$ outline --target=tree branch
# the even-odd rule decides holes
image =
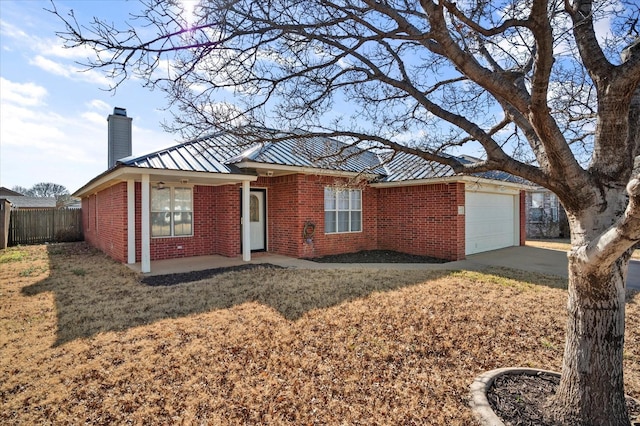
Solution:
[[[626,209],[622,216],[614,225],[604,232],[591,240],[588,245],[580,247],[571,254],[577,257],[584,265],[592,265],[593,268],[606,268],[611,265],[640,240],[640,155],[635,160],[633,175],[626,188],[629,199]]]

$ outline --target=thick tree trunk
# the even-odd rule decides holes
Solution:
[[[609,268],[602,268],[586,265],[572,252],[569,256],[569,283],[568,318],[565,348],[560,386],[552,402],[553,419],[557,424],[568,425],[631,425],[625,403],[622,363],[623,357],[625,313],[625,281],[629,256],[625,255]]]

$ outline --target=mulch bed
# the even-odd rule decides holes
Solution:
[[[427,256],[414,255],[387,250],[372,250],[352,253],[340,254],[308,259],[319,263],[445,263],[449,261]],[[169,286],[206,279],[223,273],[249,270],[257,268],[283,268],[276,265],[265,263],[263,264],[250,264],[188,272],[162,275],[150,276],[142,278],[141,283],[151,286]]]
[[[227,267],[209,269],[197,271],[192,271],[184,273],[179,273],[144,277],[140,281],[144,284],[151,286],[170,286],[189,282],[193,282],[207,279],[220,274],[231,272],[245,271],[258,268],[274,268],[281,269],[283,267],[271,264],[266,263],[262,264],[250,264]]]
[[[446,263],[449,261],[432,257],[408,254],[389,250],[369,250],[352,253],[339,254],[307,259],[319,263]]]
[[[561,379],[557,376],[543,373],[534,376],[527,374],[507,374],[497,377],[487,393],[487,397],[493,410],[502,420],[506,426],[554,426],[544,421],[545,405],[550,397],[555,393]],[[633,425],[640,425],[640,404],[631,398],[627,398],[627,409]]]

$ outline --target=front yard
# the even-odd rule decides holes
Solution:
[[[559,369],[563,348],[566,296],[564,280],[496,268],[489,273],[421,271],[307,271],[263,268],[223,274],[201,281],[165,287],[146,287],[130,270],[81,243],[11,248],[0,253],[0,424],[406,424],[465,425],[473,423],[467,400],[468,386],[476,375],[489,369],[515,365]],[[628,293],[625,378],[628,395],[640,398],[640,298],[638,293]]]

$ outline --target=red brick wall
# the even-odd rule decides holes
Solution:
[[[156,260],[218,254],[231,257],[240,254],[240,185],[212,186],[193,186],[193,236],[151,238],[150,247],[150,254],[151,260]],[[141,200],[140,184],[136,183],[136,258],[138,262],[141,257],[141,222],[140,218]]]
[[[385,188],[379,189],[378,222],[378,248],[451,260],[458,260],[465,258],[465,224],[464,215],[458,215],[458,206],[465,206],[464,183],[452,183],[401,187]]]
[[[214,187],[198,186],[193,187],[193,236],[183,237],[151,238],[150,247],[151,260],[156,260],[214,254],[233,256],[240,254],[240,194],[238,184]],[[120,262],[127,262],[127,185],[124,181],[82,200],[84,235],[87,242]],[[136,216],[136,262],[141,260],[141,183],[135,183],[136,197],[135,202]]]
[[[111,257],[121,262],[127,262],[127,192],[126,183],[119,183],[82,200],[83,216],[83,223],[85,240]]]
[[[210,207],[214,216],[214,245],[213,250],[215,254],[227,256],[235,256],[241,253],[241,225],[240,221],[241,215],[240,207],[241,195],[240,185],[226,185],[212,188],[214,197],[213,203]]]
[[[299,180],[302,175],[289,175],[275,178],[259,178],[257,182],[251,183],[252,187],[261,188],[266,188],[267,218],[267,249],[269,252],[278,253],[291,256],[297,256],[298,250],[298,242],[295,237],[300,221],[298,207],[298,190]]]
[[[377,242],[377,190],[369,187],[363,189],[362,200],[362,210],[363,232],[324,234],[324,187],[340,184],[344,185],[346,180],[333,177],[297,174],[272,178],[260,178],[253,186],[267,189],[268,251],[295,257],[318,257],[330,254],[351,252],[375,249]],[[306,222],[313,222],[316,226],[313,241],[309,243],[303,240],[303,230]]]
[[[297,174],[272,178],[261,178],[251,186],[267,189],[267,251],[295,257],[313,257],[364,250],[385,249],[452,260],[464,259],[465,246],[465,215],[458,215],[458,207],[465,204],[464,183],[439,184],[388,188],[363,187],[362,202],[363,232],[324,234],[324,187],[346,183],[333,177]],[[198,186],[193,187],[193,236],[185,237],[151,238],[151,260],[218,254],[226,256],[238,256],[241,251],[240,204],[241,196],[240,185]],[[127,262],[127,183],[120,183],[82,200],[85,239],[118,261]],[[136,262],[141,260],[141,184],[136,182]],[[524,192],[520,193],[520,244],[524,245],[526,239],[525,224]],[[303,240],[303,229],[307,221],[315,223],[316,230],[311,244]]]

